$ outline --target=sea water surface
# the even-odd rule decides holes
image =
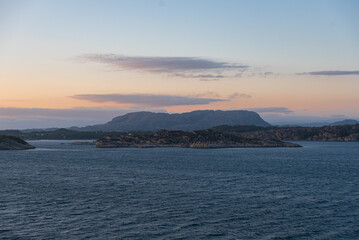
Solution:
[[[359,239],[359,143],[317,142],[301,142],[302,148],[203,149],[167,148],[137,149],[97,149],[93,146],[71,145],[69,141],[29,141],[38,149],[23,151],[0,151],[0,239]]]

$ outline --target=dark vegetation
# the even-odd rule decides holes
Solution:
[[[359,124],[355,125],[326,126],[322,127],[284,127],[268,126],[268,127],[248,125],[239,125],[233,126],[223,125],[211,128],[213,131],[237,135],[244,138],[281,140],[304,141],[359,141]],[[128,135],[149,135],[154,133],[156,131],[140,131],[118,132],[113,131],[109,132],[103,131],[76,131],[65,129],[60,129],[53,131],[46,131],[24,132],[17,130],[8,130],[0,131],[0,135],[7,135],[29,140],[38,140],[42,139],[57,140],[86,140],[91,139],[96,140],[108,136],[114,137]]]
[[[21,144],[26,144],[26,142],[20,138],[14,136],[0,135],[0,142],[2,141],[9,140],[14,141]]]
[[[39,140],[43,139],[52,140],[80,140],[99,139],[105,136],[112,136],[127,135],[127,132],[109,132],[95,131],[91,132],[87,131],[76,131],[65,129],[59,129],[54,131],[42,131],[28,132],[24,132],[17,130],[8,130],[0,131],[0,135],[1,134],[18,137],[27,140]],[[134,131],[129,133],[135,134],[139,132]],[[141,134],[146,134],[146,132],[141,132]]]
[[[30,149],[35,148],[23,140],[17,137],[13,136],[0,135],[0,150],[23,150]]]
[[[161,147],[176,147],[199,148],[219,148],[262,147],[300,147],[299,145],[291,143],[287,143],[277,140],[268,140],[245,138],[232,134],[219,132],[209,129],[188,132],[179,130],[173,131],[163,130],[150,134],[138,134],[124,135],[113,137],[108,136],[96,141],[96,147],[105,148],[129,148],[127,147],[136,148]]]
[[[274,127],[272,126],[268,127],[246,126],[220,126],[212,128],[213,130],[221,132],[235,134],[242,137],[252,138],[267,139],[283,140],[302,141],[359,141],[359,124],[354,125],[337,125],[333,126],[313,127]]]

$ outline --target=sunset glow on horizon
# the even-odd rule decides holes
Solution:
[[[20,1],[0,0],[0,129],[18,128],[82,126],[109,121],[113,117],[134,111],[183,112],[198,110],[231,110],[246,109],[256,111],[269,123],[309,122],[338,120],[348,118],[359,118],[359,32],[358,1],[193,1],[143,1],[46,1],[42,0]]]

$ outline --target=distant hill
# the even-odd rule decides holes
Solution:
[[[288,127],[266,126],[240,125],[233,126],[223,125],[214,127],[210,129],[214,131],[226,134],[232,134],[244,138],[268,140],[287,141],[287,140],[298,141],[359,141],[359,124],[354,125],[345,125],[316,127]],[[125,132],[111,131],[76,131],[65,129],[59,129],[55,131],[24,132],[13,130],[0,131],[0,145],[1,143],[1,135],[9,135],[29,140],[49,139],[78,140],[99,139],[105,137],[116,137],[120,138],[124,136],[138,135],[142,135],[142,136],[154,134],[153,131],[129,131]]]
[[[117,117],[104,124],[90,126],[79,128],[71,128],[71,130],[82,131],[122,131],[120,132],[129,131],[155,131],[163,129],[172,130],[185,130],[185,131],[205,129],[220,125],[244,125],[267,126],[271,125],[265,121],[256,113],[252,111],[242,110],[226,111],[216,110],[218,111],[208,110],[202,110],[200,111],[195,111],[186,113],[176,114],[145,112],[136,112]]]
[[[302,123],[295,123],[289,124],[291,123],[283,124],[274,124],[275,126],[282,127],[319,127],[326,126],[330,125],[330,122],[306,122]]]
[[[346,125],[352,125],[359,124],[359,121],[352,119],[345,119],[347,120],[343,120],[334,122],[311,122],[295,123],[277,124],[272,124],[281,127],[320,127],[327,126]]]
[[[286,140],[297,141],[359,141],[359,124],[354,125],[338,125],[334,126],[312,127],[273,127],[239,126],[218,126],[211,129],[219,132],[233,134],[245,138],[250,138],[261,139],[265,140],[268,139],[286,141]]]
[[[345,119],[347,120],[338,121],[330,124],[330,126],[343,125],[352,125],[359,124],[359,121],[352,119]]]
[[[0,141],[1,139],[1,135],[6,135],[28,140],[39,140],[43,139],[54,140],[82,140],[97,139],[101,138],[105,136],[116,136],[127,133],[114,132],[110,132],[94,131],[90,132],[82,131],[75,131],[67,129],[62,128],[54,131],[42,131],[44,130],[29,132],[25,132],[14,130],[6,130],[0,131]]]

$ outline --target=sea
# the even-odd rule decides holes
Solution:
[[[29,141],[37,149],[21,151],[0,151],[0,239],[238,239],[359,239],[359,142],[298,142],[303,148],[240,148],[218,149],[158,148],[137,148],[99,149],[92,145],[72,145],[70,141]]]

